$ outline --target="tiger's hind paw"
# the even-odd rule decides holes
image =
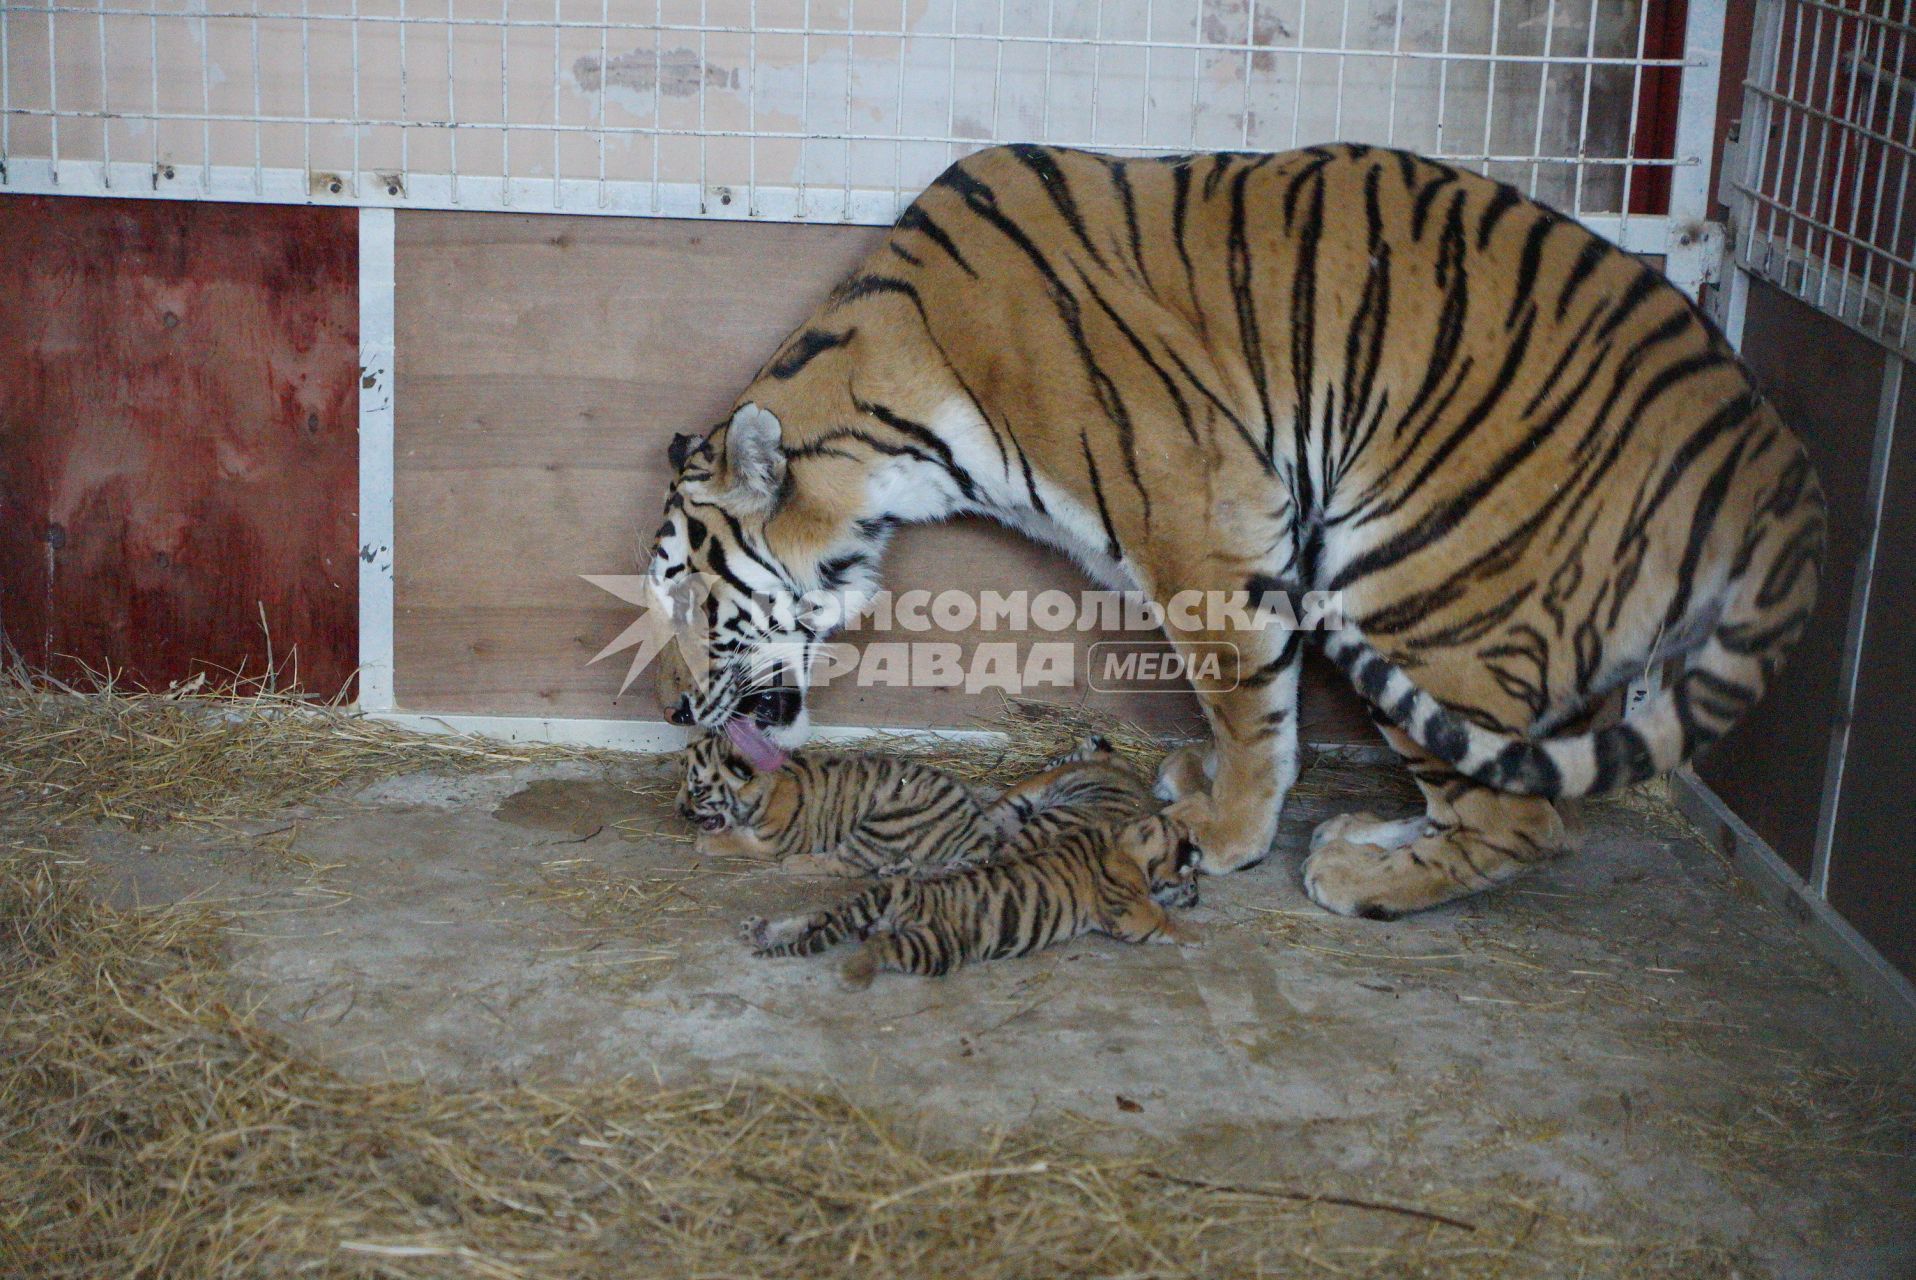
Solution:
[[[757,952],[761,953],[773,944],[771,936],[771,923],[766,918],[756,915],[747,918],[742,924],[741,933],[745,941]]]

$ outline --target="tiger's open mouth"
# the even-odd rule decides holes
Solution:
[[[696,819],[696,823],[700,830],[710,833],[720,831],[728,825],[724,816],[716,814],[709,814]]]
[[[780,686],[754,692],[743,697],[734,708],[734,718],[748,718],[759,727],[782,728],[791,725],[797,718],[803,706],[803,697],[798,689],[788,686]]]
[[[740,700],[724,730],[733,747],[749,761],[754,769],[762,772],[778,770],[786,763],[789,754],[768,735],[767,730],[786,728],[796,721],[802,709],[802,696],[798,690],[790,687],[780,687],[755,692]]]

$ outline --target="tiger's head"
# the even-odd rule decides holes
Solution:
[[[679,815],[709,834],[743,824],[752,807],[753,782],[760,775],[748,760],[732,747],[723,734],[703,734],[694,739],[683,754],[684,774],[676,805]]]
[[[705,437],[676,436],[669,454],[674,476],[646,571],[652,594],[670,610],[681,644],[665,648],[654,673],[661,709],[672,723],[720,732],[758,768],[773,768],[809,735],[807,704],[813,665],[823,638],[870,602],[878,587],[878,563],[897,520],[874,510],[870,465],[862,450],[834,445],[831,434],[788,448],[779,417],[763,405],[747,402]],[[695,665],[682,656],[688,650],[700,658]]]
[[[1147,878],[1152,899],[1165,906],[1181,908],[1195,907],[1199,899],[1198,874],[1201,851],[1193,836],[1193,827],[1210,814],[1212,802],[1208,794],[1189,796],[1152,815],[1133,821],[1118,831],[1115,847],[1134,861]]]

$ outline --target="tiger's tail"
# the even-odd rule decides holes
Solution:
[[[1580,734],[1534,739],[1481,726],[1419,687],[1411,675],[1372,646],[1355,625],[1347,624],[1331,634],[1326,650],[1360,693],[1425,751],[1482,784],[1513,794],[1566,798],[1598,794],[1649,779],[1677,767],[1699,749],[1723,736],[1764,693],[1803,631],[1814,606],[1824,551],[1825,519],[1821,492],[1806,459],[1800,456],[1774,481],[1739,551],[1716,623],[1702,640],[1685,652],[1677,677],[1618,725]]]

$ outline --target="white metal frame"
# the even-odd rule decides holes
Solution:
[[[1916,357],[1916,191],[1916,82],[1897,72],[1916,51],[1916,0],[1759,0],[1738,145],[1726,169],[1725,198],[1732,210],[1736,265],[1897,351]]]
[[[659,4],[651,21],[622,21],[607,0],[590,20],[557,5],[542,19],[456,0],[433,12],[364,3],[320,13],[308,1],[176,7],[171,0],[38,1],[0,6],[0,190],[423,208],[888,223],[948,161],[991,141],[1034,140],[1132,155],[1221,146],[1280,149],[1355,131],[1359,140],[1404,146],[1568,196],[1565,210],[1633,252],[1668,255],[1672,276],[1693,293],[1712,273],[1706,212],[1724,0],[1691,0],[1684,57],[1645,57],[1648,0],[1554,0],[1540,33],[1503,15],[1511,0],[1444,0],[1438,40],[1433,6],[1409,25],[1399,4],[1386,43],[1363,0],[1305,0],[1287,29],[1273,7],[1243,6],[1243,31],[1226,31],[1206,0],[1119,0],[1087,6],[1079,0],[937,0],[920,16],[882,0],[849,4],[843,26],[764,18],[751,0],[749,22],[670,21]],[[1681,69],[1682,107],[1673,157],[1636,155],[1637,106],[1646,72]],[[214,44],[250,47],[250,102],[236,103],[214,75]],[[1634,177],[1649,167],[1673,171],[1670,214],[1629,214]],[[1596,100],[1619,104],[1626,81],[1629,119],[1620,141],[1598,144]],[[988,119],[961,119],[960,99],[978,88],[972,69],[991,80]],[[1575,136],[1562,146],[1544,128],[1555,102],[1576,116]],[[615,153],[626,143],[649,149],[649,172],[621,172]],[[747,84],[711,85],[721,43]],[[199,42],[197,69],[173,59],[171,45],[187,36]],[[523,64],[549,62],[550,82],[528,94]],[[651,95],[611,108],[623,74]],[[596,112],[582,112],[572,98],[595,83]],[[760,118],[796,97],[796,119]],[[714,158],[725,147],[746,150],[744,167]],[[45,83],[23,71],[36,56],[47,59]],[[1434,74],[1435,119],[1419,97]],[[771,159],[796,147],[796,168]],[[446,162],[422,157],[430,139]]]
[[[517,19],[444,9],[438,18],[365,12],[356,0],[349,13],[207,7],[191,13],[130,0],[103,0],[91,7],[53,2],[0,7],[0,191],[339,205],[360,208],[360,709],[414,729],[656,750],[682,745],[682,731],[657,721],[424,715],[400,709],[394,670],[394,208],[437,208],[888,224],[917,193],[906,181],[905,148],[931,146],[947,159],[990,142],[1023,137],[1005,96],[1007,54],[1043,49],[1041,141],[1136,154],[1220,144],[1205,128],[1206,95],[1241,90],[1243,111],[1228,146],[1303,144],[1305,68],[1335,64],[1333,125],[1342,132],[1347,86],[1361,84],[1364,63],[1389,65],[1387,125],[1375,143],[1412,143],[1400,121],[1399,89],[1420,67],[1437,67],[1436,132],[1428,153],[1474,167],[1521,165],[1534,194],[1543,170],[1568,166],[1576,176],[1569,211],[1631,252],[1666,255],[1666,269],[1691,295],[1714,276],[1715,229],[1705,221],[1725,0],[1690,0],[1685,56],[1671,61],[1643,57],[1648,5],[1637,5],[1629,57],[1600,51],[1599,16],[1630,11],[1617,0],[1588,0],[1581,46],[1559,47],[1558,4],[1549,6],[1541,49],[1512,53],[1500,0],[1490,0],[1487,44],[1471,49],[1452,39],[1453,16],[1472,0],[1444,0],[1441,44],[1415,48],[1398,4],[1388,46],[1361,47],[1350,38],[1352,0],[1319,0],[1338,20],[1335,41],[1307,40],[1309,7],[1300,11],[1297,32],[1260,32],[1257,4],[1246,6],[1243,39],[1209,38],[1201,0],[1192,34],[1167,37],[1161,29],[1176,0],[1143,0],[1143,33],[1127,35],[1099,4],[1092,31],[1065,30],[1058,0],[1043,0],[1043,33],[1007,29],[1007,0],[988,13],[953,0],[943,29],[910,31],[902,7],[895,27],[689,23],[613,23],[608,0],[597,22]],[[669,118],[656,92],[650,122],[618,124],[607,116],[608,51],[639,35],[651,40],[657,86],[668,40],[697,41],[700,76],[712,41],[745,38],[752,120],[756,120],[761,39],[800,40],[800,126],[739,131],[710,120],[701,83],[695,121]],[[1681,68],[1682,102],[1673,157],[1635,155],[1636,108],[1646,70]],[[853,45],[889,39],[897,45],[891,128],[854,129]],[[499,33],[499,119],[460,111],[453,31]],[[551,40],[553,78],[550,119],[517,122],[509,114],[511,40],[528,35]],[[251,111],[215,111],[208,31],[234,23],[251,42]],[[351,115],[314,110],[313,36],[346,23],[352,35]],[[595,33],[601,91],[591,120],[560,120],[559,83],[565,36]],[[198,109],[162,109],[161,23],[183,23],[199,33]],[[296,24],[299,38],[299,109],[269,109],[263,90],[261,25]],[[95,101],[61,87],[54,52],[55,21],[92,19],[98,74]],[[946,74],[940,129],[906,128],[906,66],[914,53],[941,46]],[[399,111],[381,115],[362,98],[360,51],[381,27],[397,31]],[[1591,150],[1593,82],[1600,71],[1629,72],[1629,121],[1620,147],[1605,155]],[[1501,77],[1525,69],[1538,75],[1528,151],[1493,147]],[[423,26],[445,34],[444,102],[425,103],[408,78],[407,33]],[[111,99],[109,65],[126,41],[108,37],[144,22],[148,60],[145,101]],[[1078,137],[1051,120],[1066,60],[1091,52],[1089,129]],[[988,137],[958,127],[961,53],[993,65]],[[50,84],[44,105],[27,104],[12,89],[26,21],[43,22]],[[1142,54],[1142,92],[1135,136],[1116,128],[1105,66]],[[835,123],[816,118],[828,95],[814,84],[814,52],[834,40],[846,44],[843,114]],[[1166,69],[1189,59],[1189,102],[1181,136],[1171,138],[1151,121]],[[1544,142],[1553,77],[1571,76],[1580,146],[1555,153]],[[1273,68],[1290,70],[1289,111],[1273,135],[1252,125],[1252,87]],[[1471,70],[1485,71],[1479,144],[1446,132],[1445,102],[1458,102]],[[1662,166],[1672,173],[1668,215],[1628,214],[1636,170]],[[714,182],[707,147],[742,137],[751,149],[745,184]],[[801,146],[797,182],[760,181],[759,145],[783,142]],[[607,144],[634,137],[652,143],[650,173],[620,177],[607,168]],[[514,172],[513,137],[550,135],[552,172],[535,178]],[[314,132],[343,128],[351,132],[351,161],[330,171],[314,165]],[[460,145],[497,137],[502,165],[488,174],[460,167]],[[806,147],[842,150],[839,182],[807,182]],[[251,163],[222,163],[214,130],[251,129]],[[268,129],[299,132],[299,165],[266,163]],[[567,173],[560,150],[565,136],[593,141],[594,173]],[[667,139],[697,144],[695,172],[677,176],[659,163]],[[61,152],[61,125],[99,129],[98,155]],[[853,148],[892,146],[892,164],[853,180]],[[441,172],[421,163],[412,139],[444,134],[449,162]],[[369,136],[381,129],[399,130],[397,166],[373,163]],[[45,155],[22,153],[14,128],[45,120],[50,140]],[[162,127],[198,135],[197,164],[161,145]],[[114,127],[147,128],[144,152],[114,155]],[[1607,206],[1586,176],[1622,170]],[[826,736],[858,736],[866,729],[829,729]]]

